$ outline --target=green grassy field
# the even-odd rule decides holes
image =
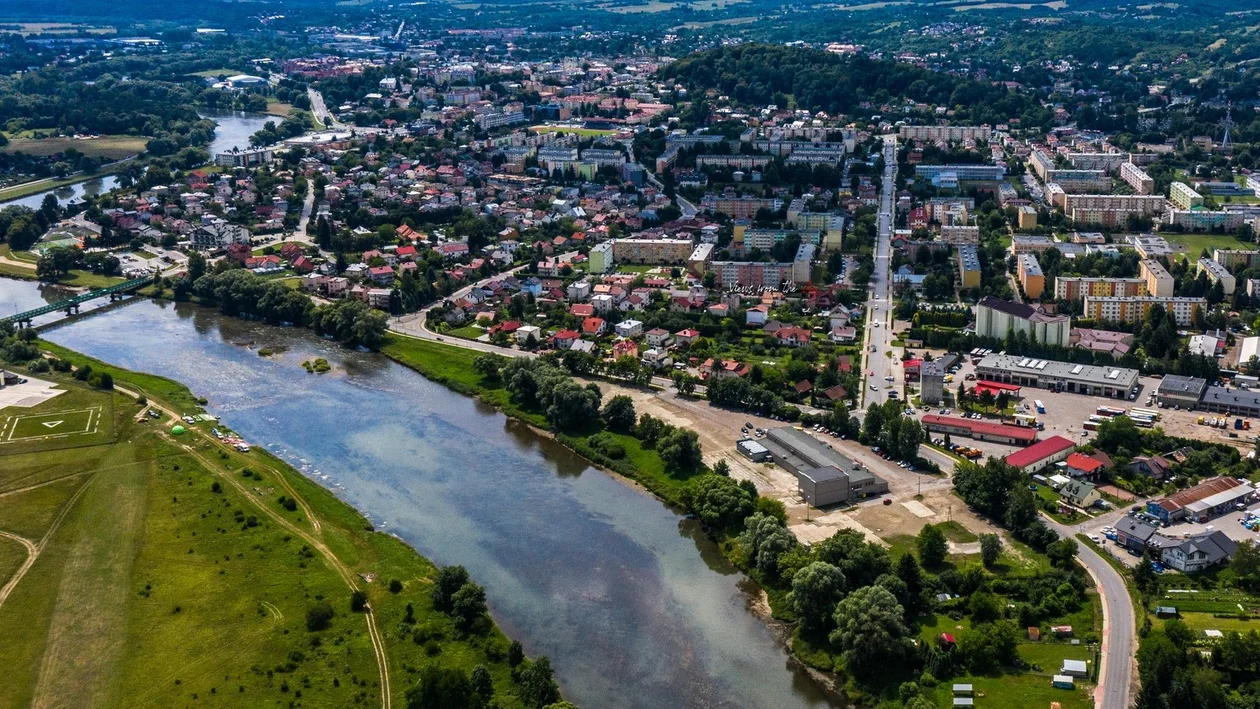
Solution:
[[[77,447],[107,443],[114,439],[114,429],[112,417],[113,396],[108,393],[75,386],[60,387],[66,391],[36,406],[28,408],[11,407],[0,412],[0,456],[66,447]]]
[[[547,133],[562,132],[566,134],[577,135],[580,137],[601,137],[614,135],[617,131],[601,129],[594,129],[552,126],[533,126],[529,130],[539,133]]]
[[[1171,244],[1176,244],[1185,248],[1185,252],[1178,255],[1196,262],[1205,248],[1209,253],[1216,249],[1245,249],[1252,248],[1254,244],[1240,241],[1232,235],[1212,234],[1186,234],[1166,233],[1161,235]]]
[[[4,153],[14,154],[19,152],[35,156],[46,156],[58,154],[72,149],[90,157],[104,157],[115,160],[138,154],[144,151],[148,140],[146,136],[104,135],[97,138],[85,139],[75,139],[67,137],[58,137],[38,139],[14,138],[3,149]]]
[[[482,663],[492,672],[496,700],[506,707],[522,707],[505,660],[508,642],[486,617],[474,634],[459,636],[451,619],[431,606],[430,587],[436,568],[399,540],[373,531],[364,518],[327,491],[260,449],[243,454],[220,444],[196,426],[183,436],[171,436],[167,424],[136,417],[141,408],[130,395],[93,390],[67,378],[59,383],[71,390],[43,405],[80,406],[83,398],[112,400],[106,408],[116,440],[92,445],[72,445],[0,456],[0,576],[0,608],[1,706],[330,706],[371,706],[381,703],[380,661],[368,622],[378,627],[393,702],[400,706],[419,669],[432,661],[468,670]],[[144,392],[150,401],[186,414],[196,411],[196,399],[177,383],[92,362],[94,371],[111,371],[118,386]],[[308,630],[307,610],[325,601],[335,612],[328,629]],[[366,591],[372,615],[349,609],[351,588]],[[36,560],[19,579],[16,575],[28,553],[10,534],[36,545]],[[91,361],[57,347],[59,354],[80,365]]]

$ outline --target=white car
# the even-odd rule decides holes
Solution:
[[[879,389],[878,388],[875,384],[871,384],[869,388],[873,391],[877,391]]]

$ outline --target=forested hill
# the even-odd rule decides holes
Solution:
[[[861,112],[860,103],[870,101],[877,108],[882,104],[910,99],[916,102],[948,106],[958,112],[955,117],[977,123],[997,123],[1020,117],[1024,125],[1048,125],[1051,117],[1034,94],[1010,91],[1004,87],[923,69],[909,64],[875,60],[862,56],[844,56],[819,50],[764,44],[748,44],[720,48],[691,55],[658,70],[660,78],[681,83],[693,96],[710,88],[734,100],[749,105],[787,105],[790,96],[800,108],[836,114]]]

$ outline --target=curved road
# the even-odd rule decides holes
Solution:
[[[1102,599],[1104,624],[1098,685],[1095,692],[1095,706],[1101,709],[1128,709],[1131,705],[1131,686],[1134,681],[1133,671],[1136,648],[1136,632],[1135,611],[1123,577],[1112,565],[1090,546],[1078,543],[1078,559],[1093,579]],[[1047,524],[1064,538],[1074,539],[1078,530],[1058,523],[1043,515]]]

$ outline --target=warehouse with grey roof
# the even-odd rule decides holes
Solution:
[[[1001,382],[1023,386],[1114,398],[1124,398],[1137,387],[1139,372],[1135,369],[1078,364],[1003,354],[989,354],[978,363],[976,373],[979,380]]]
[[[807,433],[792,426],[769,430],[762,442],[776,463],[797,476],[799,490],[808,504],[818,507],[853,501],[888,492],[888,483]]]

